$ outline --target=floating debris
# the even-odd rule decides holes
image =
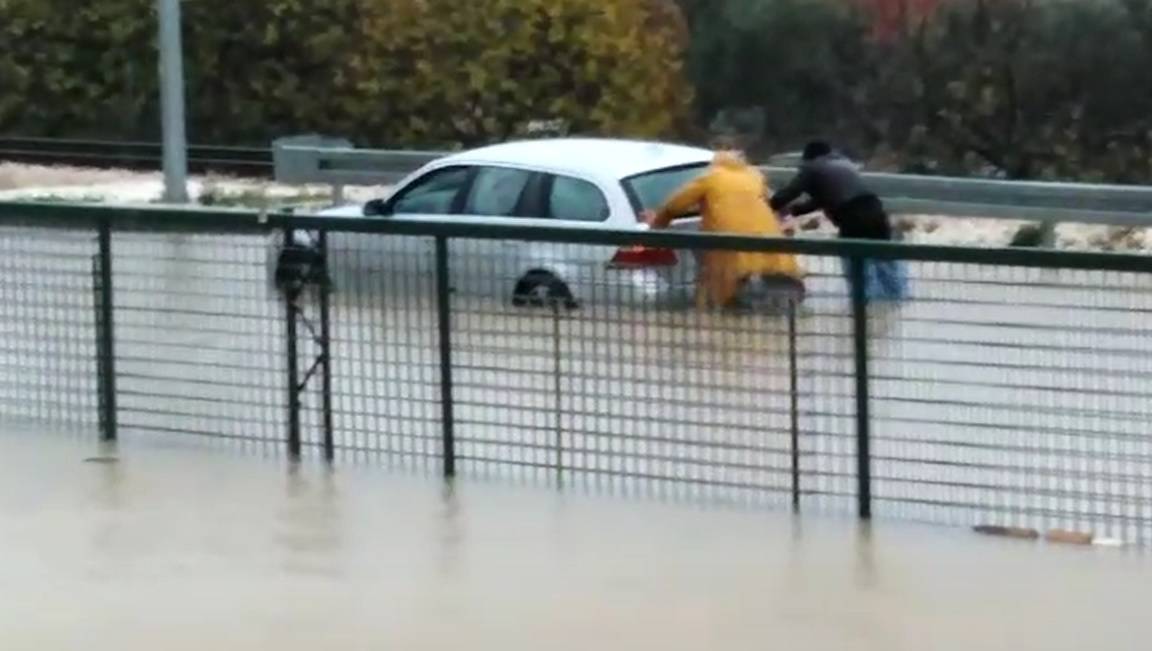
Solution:
[[[1092,540],[1092,545],[1108,547],[1124,547],[1126,544],[1123,540],[1114,538],[1096,538]]]
[[[84,463],[89,463],[110,464],[118,462],[120,460],[116,457],[108,456],[99,456],[95,457],[91,457],[84,459]]]
[[[1094,534],[1087,532],[1083,532],[1055,529],[1048,531],[1045,535],[1045,541],[1065,544],[1088,545],[1093,544]]]
[[[981,534],[1032,540],[1039,538],[1040,534],[1037,530],[1029,528],[1013,527],[994,525],[978,525],[973,527],[973,530]]]

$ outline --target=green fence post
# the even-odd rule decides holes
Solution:
[[[290,459],[299,460],[301,456],[300,390],[298,362],[298,329],[297,316],[298,308],[296,301],[303,290],[301,285],[289,284],[284,292],[286,327],[286,378],[288,394],[287,399],[288,414],[287,451]],[[294,242],[295,230],[289,227],[285,229],[284,241],[287,246]]]
[[[800,510],[800,472],[798,375],[797,324],[796,312],[798,304],[796,300],[790,300],[788,306],[788,328],[790,416],[791,476],[792,508],[797,514]]]
[[[443,473],[446,478],[453,478],[456,473],[456,463],[454,429],[454,403],[451,343],[450,284],[447,237],[440,235],[435,238],[436,283],[439,344],[442,427]]]
[[[317,244],[321,258],[321,276],[319,280],[320,339],[318,343],[320,347],[321,363],[323,438],[323,452],[325,460],[330,463],[334,461],[335,453],[332,391],[331,316],[331,281],[328,265],[328,235],[326,230],[319,230]]]
[[[114,328],[111,235],[111,227],[108,219],[101,219],[98,224],[98,252],[93,261],[93,276],[97,370],[98,416],[102,441],[116,441],[118,434]]]
[[[866,259],[854,255],[849,262],[849,270],[852,310],[855,385],[857,453],[857,492],[859,518],[870,519],[872,514],[869,391],[867,301],[866,288]]]

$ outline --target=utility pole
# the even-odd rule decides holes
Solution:
[[[180,6],[180,0],[157,0],[159,21],[159,74],[162,114],[164,185],[163,201],[170,203],[188,203],[187,176],[187,149],[185,125],[185,105]]]

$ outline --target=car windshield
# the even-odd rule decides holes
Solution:
[[[709,165],[705,162],[657,170],[644,173],[624,179],[623,184],[636,203],[639,210],[654,210],[660,208],[670,195],[680,187],[697,176]]]

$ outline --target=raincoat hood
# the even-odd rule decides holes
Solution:
[[[746,166],[747,162],[743,155],[738,151],[726,150],[716,151],[713,158],[712,165],[719,168],[741,168]]]

